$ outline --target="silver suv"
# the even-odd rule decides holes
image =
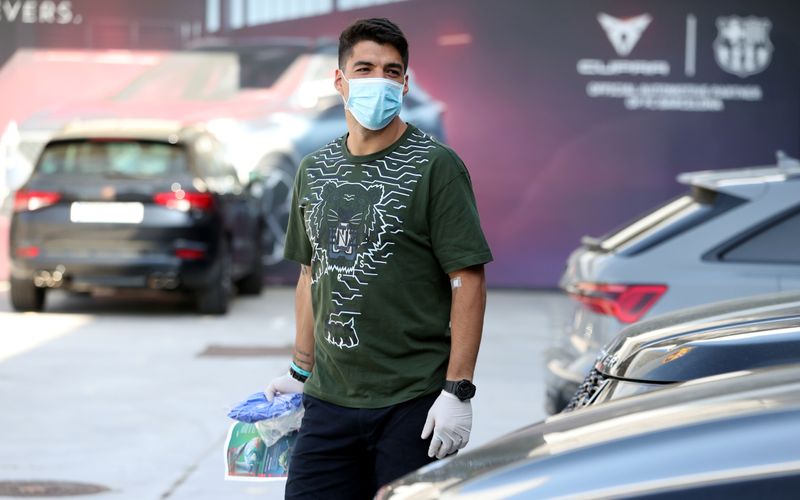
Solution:
[[[546,410],[550,413],[558,412],[564,407],[593,365],[599,350],[626,325],[673,310],[727,299],[800,288],[800,162],[779,156],[778,165],[743,169],[694,172],[679,175],[678,181],[689,186],[689,191],[602,238],[584,238],[581,247],[572,252],[560,285],[575,301],[571,322],[560,332],[548,353]]]

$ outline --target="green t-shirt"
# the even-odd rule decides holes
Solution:
[[[403,135],[390,147],[369,156],[353,156],[347,151],[345,135],[303,159],[296,177],[284,257],[312,267],[311,291],[315,325],[315,366],[305,386],[305,393],[341,406],[360,408],[385,407],[442,389],[450,353],[449,323],[451,300],[449,272],[492,261],[492,256],[481,229],[470,179],[464,164],[453,151],[409,124]]]

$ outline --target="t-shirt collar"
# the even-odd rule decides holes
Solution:
[[[410,136],[417,128],[411,123],[406,123],[407,127],[403,133],[394,143],[383,149],[372,154],[360,156],[352,155],[348,149],[346,141],[349,135],[349,132],[340,138],[343,154],[348,160],[355,163],[363,163],[372,161],[383,158],[392,152]]]

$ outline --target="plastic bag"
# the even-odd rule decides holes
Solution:
[[[263,392],[253,394],[230,410],[228,416],[238,421],[231,426],[225,443],[226,469],[225,478],[235,480],[266,480],[283,479],[287,477],[291,454],[304,412],[301,394],[278,395],[269,403]]]
[[[251,395],[244,401],[238,404],[228,412],[228,417],[242,422],[253,423],[262,420],[277,418],[298,410],[302,411],[302,394],[293,394],[277,395],[270,404],[263,392],[258,392]]]
[[[302,394],[295,394],[277,395],[270,404],[263,392],[259,392],[251,395],[244,401],[235,406],[228,414],[229,417],[242,422],[254,423],[259,435],[266,446],[270,447],[282,437],[300,428],[303,415]]]
[[[229,430],[224,448],[226,468],[225,469],[225,480],[250,481],[262,481],[285,480],[288,476],[288,471],[295,442],[298,432],[294,431],[280,438],[272,446],[266,446],[254,424],[236,421],[232,424]]]

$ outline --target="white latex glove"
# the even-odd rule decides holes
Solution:
[[[303,393],[304,383],[301,382],[292,377],[289,373],[287,373],[272,380],[264,392],[268,401],[272,401],[276,394],[284,394]]]
[[[470,401],[461,401],[455,396],[443,390],[429,410],[421,438],[425,439],[433,433],[433,437],[429,448],[428,455],[440,459],[466,446],[469,440],[472,422],[472,410]]]

